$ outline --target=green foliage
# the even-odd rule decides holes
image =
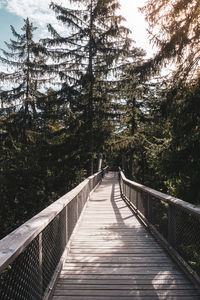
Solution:
[[[120,79],[124,66],[130,64],[132,55],[132,61],[143,55],[138,53],[136,48],[131,46],[132,42],[128,36],[130,31],[121,25],[122,17],[116,14],[116,10],[119,6],[119,2],[114,0],[104,1],[92,0],[81,2],[81,7],[74,10],[51,3],[51,7],[66,28],[67,35],[63,37],[49,24],[48,28],[52,35],[51,39],[42,40],[43,45],[34,42],[33,33],[36,29],[27,19],[20,35],[12,26],[12,32],[16,40],[11,40],[7,46],[11,52],[2,51],[1,61],[14,69],[8,74],[1,73],[1,79],[9,84],[9,90],[1,91],[0,139],[1,137],[0,184],[0,190],[2,197],[1,215],[2,234],[6,234],[29,218],[80,182],[88,174],[97,170],[95,165],[99,152],[106,153],[110,138],[116,130],[116,121],[122,107],[117,101],[122,97],[120,90],[124,88]],[[51,78],[55,78],[56,89],[46,89],[46,82],[51,82]],[[75,4],[80,1],[71,1]]]
[[[21,134],[22,130],[21,125],[17,121],[20,117],[20,112],[13,113],[9,118],[2,128],[0,148],[1,155],[0,164],[0,181],[1,209],[0,213],[2,233],[4,235],[40,211],[76,185],[85,178],[85,170],[81,169],[80,154],[76,139],[73,139],[70,127],[74,127],[74,118],[70,112],[65,112],[63,117],[61,109],[53,111],[55,102],[53,107],[53,95],[51,94],[50,98],[43,99],[42,107],[38,104],[40,111],[36,120],[32,124],[32,128],[23,128],[23,134]],[[49,107],[49,100],[51,103],[51,111]],[[38,102],[42,101],[39,98]]]
[[[36,116],[36,97],[35,93],[36,89],[40,87],[40,84],[42,80],[41,70],[41,66],[44,65],[44,57],[40,56],[38,50],[41,46],[33,41],[33,34],[36,29],[33,25],[28,18],[23,22],[25,23],[22,29],[22,33],[20,34],[16,32],[12,25],[11,27],[12,33],[16,40],[11,39],[9,43],[5,43],[9,51],[1,49],[2,55],[0,58],[3,64],[7,65],[8,71],[7,73],[0,72],[0,80],[7,86],[7,90],[3,90],[2,99],[4,105],[8,109],[9,107],[11,112],[22,110],[24,114],[20,113],[22,118],[21,122],[30,123],[32,118]]]
[[[167,93],[166,114],[169,121],[169,129],[170,141],[162,156],[162,169],[167,179],[166,182],[169,192],[187,201],[198,204],[200,200],[199,177],[199,169],[200,165],[199,152],[200,130],[199,132],[200,120],[200,109],[199,102],[200,104],[199,84],[194,82],[193,84],[188,84],[180,85],[172,89]]]
[[[51,2],[51,7],[56,14],[58,20],[60,20],[67,29],[67,36],[62,36],[50,25],[47,27],[52,35],[52,39],[44,39],[43,43],[48,49],[48,54],[54,61],[54,65],[51,66],[51,71],[59,76],[63,95],[66,95],[71,90],[67,100],[73,113],[79,116],[81,122],[80,133],[82,152],[87,154],[85,160],[87,164],[88,174],[92,174],[94,169],[93,162],[99,151],[102,151],[105,143],[109,140],[113,128],[113,124],[112,120],[115,115],[115,95],[119,88],[119,76],[122,66],[133,53],[131,46],[132,41],[129,37],[130,30],[121,25],[123,18],[116,13],[120,3],[116,0],[110,0],[104,1],[96,0],[78,1],[72,0],[70,4],[75,4],[75,8],[71,9]],[[77,8],[76,4],[80,4]]]
[[[128,177],[132,171],[132,177],[136,180],[146,185],[182,199],[191,203],[199,205],[200,201],[199,178],[200,162],[199,158],[200,138],[199,133],[200,120],[199,79],[191,83],[175,86],[173,82],[166,85],[155,87],[150,86],[150,92],[146,91],[145,101],[143,101],[143,107],[140,113],[135,110],[135,118],[136,124],[134,134],[130,138],[130,126],[124,128],[122,135],[126,142],[123,152],[124,158],[124,167]],[[131,144],[134,150],[131,154],[133,161],[132,169],[128,171],[130,159],[130,152]]]
[[[25,26],[21,29],[27,33],[23,35],[17,34],[13,28],[14,35],[18,38],[19,42],[12,41],[11,45],[15,45],[14,50],[18,49],[15,59],[19,66],[24,72],[20,71],[18,86],[13,88],[12,85],[18,75],[18,71],[14,70],[9,76],[5,75],[11,87],[9,91],[5,90],[1,92],[0,133],[0,185],[1,205],[0,212],[1,238],[12,230],[47,206],[76,185],[85,178],[86,173],[80,161],[80,155],[81,151],[78,146],[78,141],[76,136],[80,127],[80,122],[70,109],[64,98],[59,98],[57,92],[51,89],[44,93],[38,92],[36,83],[43,68],[38,68],[35,74],[35,66],[32,62],[27,63],[28,56],[31,60],[35,57],[32,51],[36,45],[32,39],[33,26],[26,19]],[[31,49],[27,48],[27,43]],[[30,45],[34,45],[33,49]]]
[[[199,70],[199,62],[200,58],[199,53],[199,19],[200,15],[199,6],[199,0],[187,1],[189,0],[148,0],[146,4],[142,9],[142,11],[145,15],[146,19],[149,24],[149,31],[152,42],[158,47],[158,51],[153,58],[148,60],[140,71],[147,75],[160,71],[163,66],[167,66],[169,62],[177,63],[177,71],[174,77],[175,80],[185,79],[189,76],[195,78]]]

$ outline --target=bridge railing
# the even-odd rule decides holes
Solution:
[[[133,209],[140,218],[150,229],[154,234],[163,244],[182,268],[197,284],[200,284],[200,208],[191,204],[163,193],[157,191],[145,186],[127,179],[122,171],[120,169],[119,174],[121,193],[123,198]]]
[[[95,188],[107,171],[107,167],[101,171],[86,179],[70,192],[63,196],[48,207],[18,228],[0,241],[0,299],[7,300],[12,300],[16,299],[25,300],[33,300],[48,299],[49,294],[63,263],[67,244],[91,191]]]

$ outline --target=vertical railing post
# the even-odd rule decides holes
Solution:
[[[175,248],[176,246],[176,210],[175,206],[169,203],[168,206],[168,241],[171,246]]]
[[[147,194],[148,207],[147,210],[148,208],[147,213],[147,218],[150,223],[151,223],[152,217],[152,204],[151,195],[149,194]]]
[[[65,209],[65,245],[67,245],[69,239],[68,234],[69,236],[68,229],[68,206],[66,206]]]
[[[102,153],[99,153],[98,158],[98,172],[101,170],[103,157]]]
[[[130,183],[129,188],[130,188],[129,193],[129,202],[132,203],[132,187]]]
[[[120,169],[119,167],[118,177],[120,188],[121,196],[123,192],[122,189],[122,180],[120,170]]]
[[[38,237],[38,241],[39,245],[38,249],[39,251],[39,289],[40,299],[42,299],[43,293],[43,272],[42,268],[43,256],[42,241],[42,232],[41,232]]]
[[[138,210],[138,190],[136,188],[136,207]]]
[[[75,200],[76,202],[76,224],[79,217],[78,203],[78,195],[77,195]]]

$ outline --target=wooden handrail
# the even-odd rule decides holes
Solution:
[[[166,202],[172,205],[177,206],[194,214],[198,216],[200,216],[200,208],[192,204],[182,200],[169,195],[155,190],[151,188],[145,186],[136,182],[130,180],[125,177],[124,173],[120,170],[120,175],[123,181],[132,186],[149,194]]]
[[[133,181],[127,179],[119,167],[119,175],[121,194],[126,203],[130,206],[141,220],[156,237],[171,255],[183,270],[198,287],[200,286],[199,268],[198,270],[198,274],[190,263],[188,258],[187,247],[184,249],[184,245],[188,246],[187,241],[187,235],[193,243],[199,241],[200,212],[200,208],[194,205],[177,198],[171,196],[155,190]],[[194,261],[198,263],[199,256],[197,256]],[[195,251],[198,252],[198,243]],[[157,210],[159,207],[162,211]],[[160,203],[158,206],[158,199]],[[188,231],[186,234],[185,230]]]
[[[12,232],[5,237],[0,241],[0,273],[13,261],[38,234],[60,213],[83,189],[84,187],[88,185],[90,181],[101,173],[103,174],[109,167],[105,167],[102,171],[98,172],[91,176],[86,179],[82,182],[76,187],[72,190],[63,196],[46,208]]]

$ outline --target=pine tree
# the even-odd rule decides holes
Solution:
[[[43,41],[44,44],[53,48],[48,52],[57,63],[52,67],[52,71],[61,78],[63,96],[66,96],[72,111],[79,115],[82,126],[81,130],[82,134],[83,153],[88,153],[85,159],[89,165],[88,170],[88,174],[93,173],[94,168],[93,164],[95,155],[97,152],[102,150],[103,145],[110,135],[112,126],[112,117],[115,111],[113,100],[118,89],[118,77],[120,69],[126,58],[130,56],[131,41],[129,37],[130,30],[121,25],[122,17],[115,13],[120,6],[118,0],[72,0],[71,4],[78,5],[77,9],[71,9],[52,3],[51,7],[55,12],[58,18],[66,27],[68,34],[63,37],[50,25],[48,27],[53,37]]]

